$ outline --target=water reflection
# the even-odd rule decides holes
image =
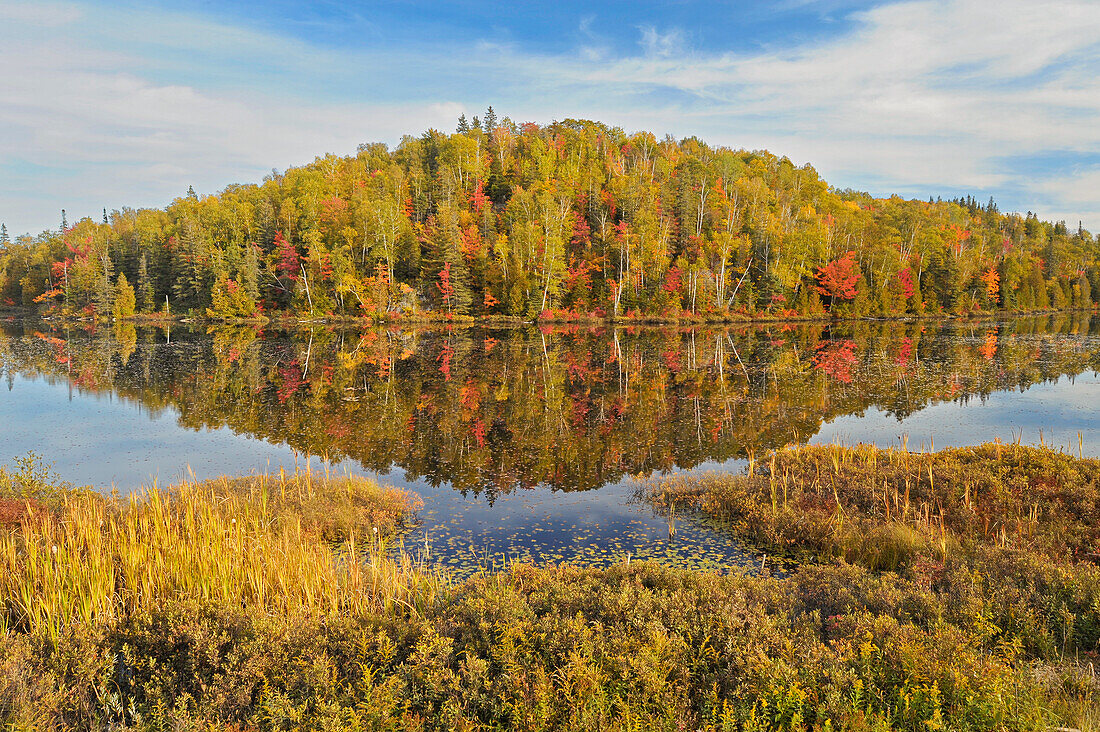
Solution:
[[[899,420],[940,402],[964,402],[1093,370],[1100,358],[1096,323],[1085,316],[960,325],[912,322],[753,326],[734,329],[563,328],[519,329],[409,329],[262,331],[253,328],[173,329],[123,327],[90,332],[12,321],[3,325],[0,358],[10,386],[16,374],[39,375],[80,393],[118,395],[156,417],[169,408],[182,427],[223,428],[333,460],[349,458],[376,472],[400,466],[410,478],[489,496],[542,484],[566,491],[596,488],[628,475],[722,461],[812,437],[828,422],[872,409]]]
[[[1100,453],[1093,410],[1100,359],[1100,321],[1085,314],[977,323],[891,322],[777,324],[695,329],[618,327],[412,328],[263,330],[252,328],[122,327],[93,330],[12,319],[0,324],[0,361],[10,393],[0,396],[7,459],[35,448],[74,481],[105,483],[87,476],[106,469],[123,491],[159,472],[164,481],[190,464],[200,477],[287,463],[290,451],[358,464],[424,494],[426,541],[445,545],[439,560],[446,564],[511,559],[581,559],[598,563],[630,554],[719,566],[751,561],[738,547],[718,546],[705,526],[686,525],[671,543],[661,522],[626,503],[624,480],[635,474],[713,466],[792,442],[836,439],[896,444],[903,433],[939,445],[1011,438],[1014,424],[1036,442],[1035,423],[1052,430],[1087,452]]]

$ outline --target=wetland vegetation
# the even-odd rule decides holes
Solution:
[[[8,728],[401,729],[1042,730],[1065,725],[1094,731],[1100,721],[1100,684],[1094,671],[1100,648],[1100,569],[1095,564],[1100,463],[1044,448],[992,445],[931,455],[869,448],[810,447],[764,454],[749,475],[668,479],[649,486],[654,504],[708,512],[775,549],[801,548],[814,558],[785,576],[708,573],[625,560],[607,568],[520,565],[455,583],[409,558],[381,551],[389,528],[405,520],[410,498],[362,481],[301,474],[183,485],[121,499],[60,487],[30,462],[0,473],[6,517],[0,531],[0,714]],[[340,510],[301,515],[308,499]],[[887,553],[863,539],[877,536]]]

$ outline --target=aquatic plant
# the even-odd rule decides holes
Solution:
[[[991,545],[1006,549],[1034,552],[1053,559],[1095,557],[1100,547],[1100,460],[1079,458],[1051,448],[995,444],[928,452],[834,445],[789,447],[752,462],[748,474],[682,474],[650,481],[640,489],[643,498],[664,510],[691,508],[729,524],[734,533],[779,549],[799,549],[862,564],[872,569],[898,569],[925,552],[944,560],[954,545]]]

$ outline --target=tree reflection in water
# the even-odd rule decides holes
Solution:
[[[402,468],[408,479],[489,497],[539,485],[567,491],[593,489],[631,475],[726,461],[812,437],[825,421],[877,407],[900,419],[938,401],[982,398],[996,391],[1022,388],[1100,366],[1100,321],[1086,313],[985,322],[888,321],[679,328],[556,326],[551,327],[311,328],[285,330],[238,327],[198,328],[153,326],[63,327],[36,321],[9,320],[0,327],[0,357],[9,381],[16,372],[67,381],[76,390],[114,393],[152,409],[174,408],[186,428],[223,427],[334,460],[351,458],[374,472]]]

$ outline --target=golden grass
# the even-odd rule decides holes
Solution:
[[[239,607],[255,612],[289,614],[364,613],[368,611],[423,611],[443,585],[441,578],[403,555],[393,557],[388,550],[389,533],[413,504],[411,497],[360,478],[333,478],[299,474],[181,484],[166,491],[153,487],[123,500],[75,492],[64,497],[54,513],[44,518],[29,513],[16,529],[0,533],[0,630],[17,629],[56,637],[70,623],[90,624],[136,613],[173,601],[191,599]],[[328,522],[295,509],[311,505],[337,507]],[[328,540],[335,535],[347,540],[338,544]]]
[[[1050,448],[995,443],[931,453],[866,446],[842,447],[837,445],[788,447],[771,453],[763,462],[751,456],[749,472],[741,475],[722,473],[671,476],[648,481],[639,488],[639,497],[665,512],[697,511],[726,523],[740,535],[773,548],[801,548],[859,563],[873,569],[894,569],[921,553],[943,560],[958,543],[1034,552],[1050,558],[1083,559],[1100,553],[1100,522],[1095,521],[1100,504],[1100,461],[1076,457]]]

